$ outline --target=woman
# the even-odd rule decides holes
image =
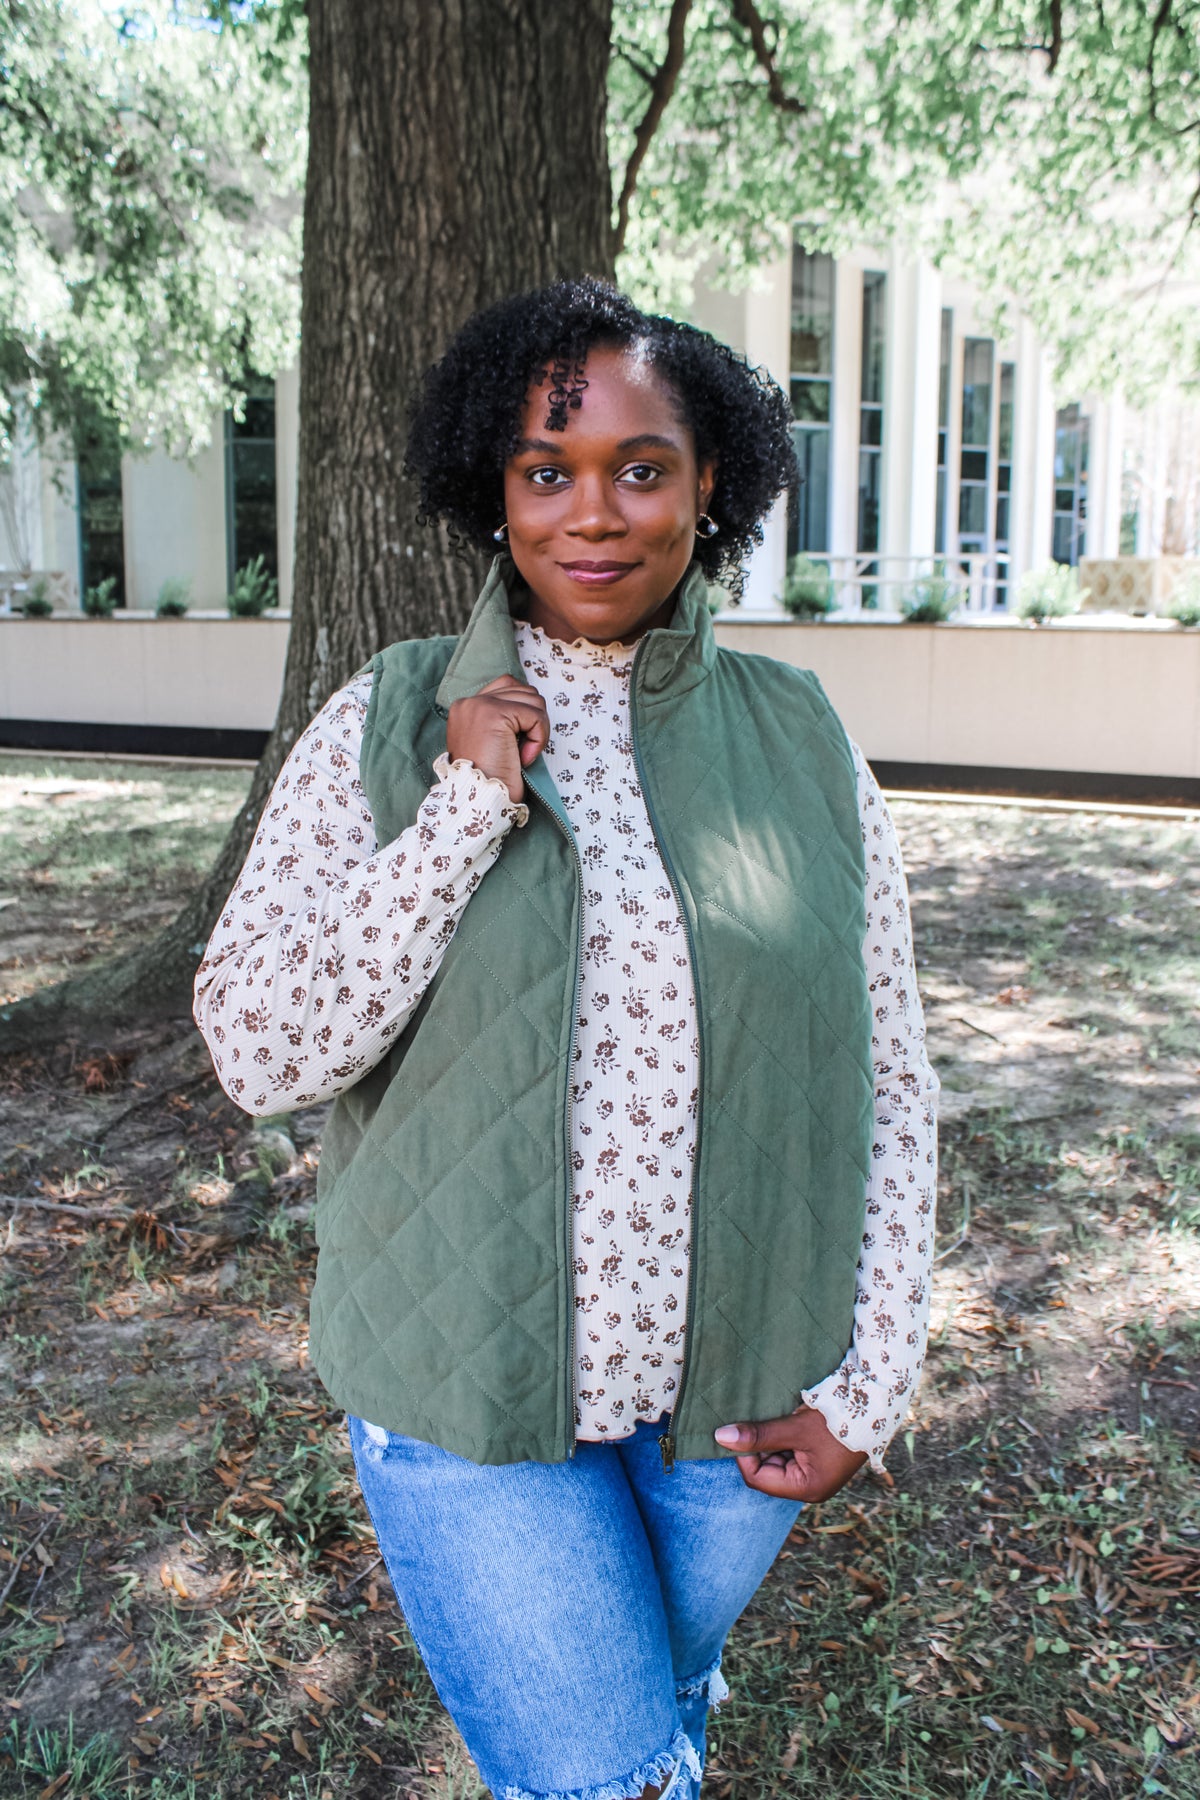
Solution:
[[[935,1079],[926,1064],[899,854],[878,788],[809,674],[714,646],[705,577],[738,576],[767,511],[793,475],[789,408],[779,388],[702,332],[639,312],[606,285],[581,280],[510,300],[471,319],[427,379],[408,447],[426,514],[469,544],[503,545],[463,636],[393,645],[326,705],[289,757],[198,977],[196,1014],[227,1092],[246,1110],[265,1115],[339,1095],[323,1142],[311,1342],[314,1365],[349,1417],[356,1466],[400,1602],[438,1689],[494,1795],[592,1800],[699,1793],[707,1707],[721,1698],[720,1649],[806,1501],[826,1499],[882,1451],[906,1410],[923,1355],[933,1223]]]

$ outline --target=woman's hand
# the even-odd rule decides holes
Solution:
[[[740,1451],[736,1459],[745,1484],[766,1494],[790,1500],[816,1503],[834,1496],[868,1459],[864,1453],[851,1451],[834,1436],[818,1411],[804,1406],[788,1416],[763,1421],[722,1426],[714,1434],[719,1444]]]
[[[483,773],[504,782],[514,803],[520,801],[524,792],[523,770],[545,749],[551,735],[545,702],[537,689],[507,674],[488,683],[474,695],[454,702],[450,707],[447,724],[447,749],[451,760],[467,759]]]

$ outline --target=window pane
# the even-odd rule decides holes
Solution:
[[[861,408],[860,431],[860,444],[864,447],[879,448],[882,444],[882,409],[878,407],[865,407]]]
[[[827,552],[828,545],[830,432],[823,429],[806,429],[800,426],[793,434],[802,480],[789,518],[789,555],[804,552]]]
[[[1013,445],[1013,427],[1015,380],[1015,365],[1011,363],[1002,363],[1000,372],[998,435],[998,455],[1001,460],[1011,460]]]
[[[997,498],[996,519],[996,531],[997,547],[1001,549],[1006,548],[1009,534],[1009,500],[1006,495],[1002,495]]]
[[[984,486],[965,485],[960,488],[959,521],[959,534],[985,535],[987,527],[987,492]]]
[[[811,253],[796,244],[793,254],[791,340],[791,370],[795,375],[812,374],[831,376],[833,367],[834,259],[825,253]]]
[[[275,436],[275,392],[273,380],[256,380],[246,400],[244,419],[239,421],[227,414],[227,488],[230,582],[236,570],[261,555],[267,574],[278,577],[278,547]]]
[[[859,495],[858,550],[863,551],[876,551],[879,546],[881,456],[877,451],[860,449],[859,466]]]
[[[886,276],[883,272],[868,271],[863,274],[862,399],[863,404],[883,402]]]
[[[945,307],[941,313],[938,419],[939,425],[944,431],[948,429],[950,422],[951,363],[953,332],[953,311]]]
[[[946,472],[944,468],[938,468],[936,483],[935,549],[940,555],[946,551]]]
[[[791,385],[791,399],[794,414],[798,422],[828,423],[830,418],[831,383],[827,380],[815,380],[793,379]]]
[[[962,442],[964,447],[988,449],[990,442],[991,398],[993,345],[991,340],[967,338],[964,345],[964,376],[962,418]]]
[[[78,464],[78,498],[82,563],[83,589],[98,585],[110,577],[114,579],[118,606],[125,606],[125,582],[123,524],[123,500],[120,451],[115,445],[98,443],[81,448]]]
[[[985,451],[964,450],[961,459],[961,476],[964,481],[974,481],[986,483],[988,474],[988,457]]]

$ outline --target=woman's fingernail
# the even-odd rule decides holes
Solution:
[[[714,1440],[724,1447],[736,1447],[740,1440],[740,1428],[736,1425],[723,1425],[714,1431]]]

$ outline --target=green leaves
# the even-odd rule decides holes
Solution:
[[[157,0],[139,8],[135,30],[88,0],[9,0],[0,10],[0,376],[5,390],[0,416],[20,397],[43,430],[59,426],[80,443],[105,428],[133,445],[162,442],[181,454],[206,443],[213,413],[238,400],[250,372],[269,373],[294,359],[298,308],[299,204],[304,152],[302,45],[270,35],[274,64],[268,74],[252,36]]]

